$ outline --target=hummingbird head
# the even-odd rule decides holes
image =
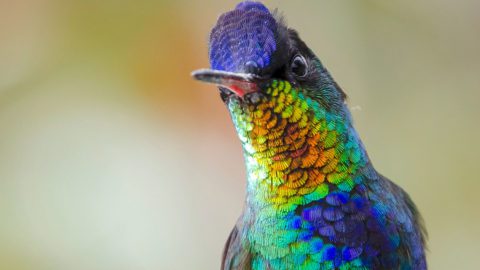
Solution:
[[[298,92],[310,98],[320,106],[327,110],[341,110],[346,97],[345,93],[337,85],[315,55],[300,38],[296,31],[287,27],[282,17],[278,15],[276,11],[272,12],[260,2],[244,1],[237,5],[235,9],[220,16],[210,35],[209,50],[211,69],[196,70],[193,75],[196,79],[218,85],[222,99],[227,104],[233,99],[243,104],[254,104],[271,100],[267,91],[274,81],[287,83]]]
[[[258,2],[247,1],[239,3],[236,8],[220,16],[210,35],[209,53],[211,69],[204,69],[193,72],[193,76],[200,81],[216,84],[220,90],[221,97],[228,107],[243,147],[249,173],[249,183],[268,183],[265,187],[285,185],[276,192],[258,193],[283,196],[287,193],[300,187],[297,181],[311,180],[304,192],[312,192],[315,187],[319,197],[329,188],[326,184],[319,185],[328,173],[333,171],[338,164],[346,171],[351,159],[357,162],[362,156],[355,133],[351,131],[350,116],[345,103],[346,97],[316,56],[300,38],[296,31],[287,27],[282,18]],[[353,185],[349,182],[344,184],[346,190]],[[280,204],[281,200],[271,199]]]
[[[259,2],[245,1],[237,5],[235,9],[220,16],[210,35],[209,52],[211,68],[194,71],[192,75],[198,80],[215,84],[219,87],[221,96],[228,108],[242,144],[248,173],[248,194],[259,208],[266,205],[274,206],[280,214],[294,209],[295,205],[308,203],[326,196],[332,184],[344,191],[350,191],[355,185],[353,178],[346,177],[349,173],[353,173],[367,162],[367,157],[351,124],[349,112],[345,103],[346,95],[338,86],[316,56],[300,38],[296,31],[287,27],[282,18]]]

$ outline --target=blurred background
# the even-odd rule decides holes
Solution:
[[[218,269],[223,245],[243,206],[245,176],[241,147],[227,113],[214,87],[194,82],[189,75],[192,70],[208,66],[207,51],[208,34],[219,14],[233,8],[237,1],[120,1],[0,0],[0,269],[81,269]],[[348,94],[357,128],[377,169],[408,191],[423,214],[429,233],[428,261],[431,269],[478,269],[478,245],[480,241],[479,178],[477,174],[479,161],[480,71],[480,2],[472,0],[384,1],[299,1],[265,1],[270,8],[278,7],[286,15],[289,26],[296,28]]]

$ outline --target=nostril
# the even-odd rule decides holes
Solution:
[[[258,74],[259,70],[257,63],[253,61],[248,61],[245,65],[245,72],[247,73],[254,74]]]

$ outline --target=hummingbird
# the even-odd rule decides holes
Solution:
[[[201,69],[191,73],[195,79],[218,86],[220,95],[230,114],[242,145],[247,174],[246,197],[243,211],[226,242],[222,258],[221,270],[243,269],[264,270],[309,269],[389,269],[416,270],[427,269],[425,254],[426,233],[421,216],[409,195],[400,187],[382,175],[374,168],[354,127],[347,103],[347,96],[314,53],[300,37],[297,31],[287,26],[282,16],[259,2],[245,1],[219,17],[209,36],[209,51],[210,69]]]

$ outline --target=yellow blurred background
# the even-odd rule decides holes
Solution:
[[[122,1],[0,0],[0,269],[73,269],[218,269],[223,245],[243,206],[245,175],[241,148],[228,115],[214,87],[194,82],[189,75],[192,70],[208,66],[207,51],[208,33],[219,14],[234,7],[237,1]],[[480,238],[479,194],[480,84],[480,2],[472,0],[455,1],[443,0],[295,1],[265,1],[270,8],[278,7],[286,15],[289,26],[296,28],[348,94],[357,128],[377,169],[407,190],[423,213],[430,236],[428,258],[430,269],[477,269]]]

